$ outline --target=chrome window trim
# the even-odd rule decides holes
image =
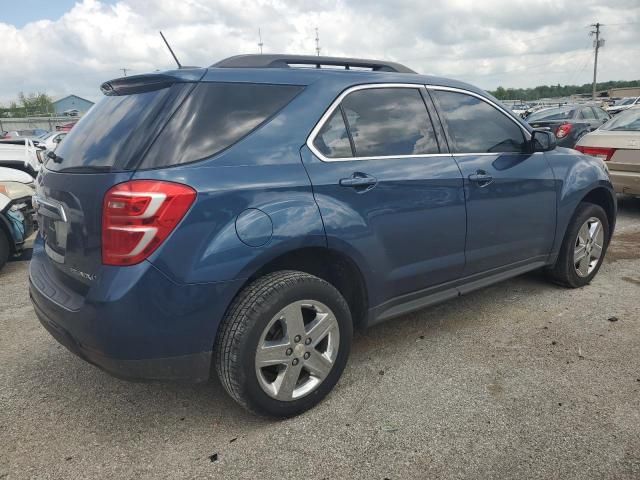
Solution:
[[[468,90],[455,87],[451,87],[432,85],[426,85],[426,90],[434,90],[447,91],[469,95],[477,98],[495,108],[516,124],[523,132],[527,141],[531,141],[531,134],[512,114],[498,104],[483,96],[474,92]],[[463,155],[478,155],[483,153],[466,153]],[[508,152],[500,152],[504,154]],[[517,153],[516,151],[511,153]]]
[[[456,157],[473,155],[476,156],[493,156],[509,152],[448,153],[384,156],[354,157],[346,157],[332,158],[326,157],[315,147],[313,143],[318,133],[334,112],[346,96],[355,91],[370,89],[389,88],[410,88],[419,90],[434,90],[449,91],[473,96],[495,108],[516,124],[522,130],[527,141],[531,141],[531,135],[529,131],[505,109],[491,100],[471,91],[455,87],[442,86],[405,83],[377,83],[373,84],[363,84],[350,87],[343,91],[331,104],[316,124],[307,138],[306,145],[317,158],[324,162],[394,159],[439,157],[451,156]]]
[[[368,160],[394,159],[440,157],[452,155],[449,153],[419,154],[413,155],[397,155],[358,157],[346,157],[332,158],[326,157],[315,147],[313,143],[318,133],[334,112],[346,96],[353,92],[361,90],[387,88],[408,88],[420,91],[425,89],[424,84],[400,83],[376,83],[374,84],[363,84],[350,87],[343,91],[331,104],[317,123],[307,138],[306,145],[318,159],[324,162],[353,161]],[[425,112],[428,111],[425,104]]]

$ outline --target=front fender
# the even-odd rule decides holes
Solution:
[[[557,219],[556,232],[552,254],[553,262],[560,249],[565,233],[577,207],[582,200],[592,192],[598,189],[602,189],[607,192],[615,207],[616,199],[615,194],[604,162],[598,158],[584,155],[572,149],[558,148],[550,152],[546,152],[556,180],[557,198]],[[611,232],[615,225],[611,224]]]

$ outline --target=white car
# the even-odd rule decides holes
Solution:
[[[33,139],[35,143],[49,151],[54,151],[58,145],[67,134],[69,132],[50,132],[37,138]]]
[[[25,171],[35,177],[41,166],[43,158],[43,150],[35,146],[32,140],[25,138],[26,139],[0,140],[0,167],[7,167],[14,168]]]
[[[18,255],[23,251],[25,244],[36,228],[32,203],[32,198],[35,192],[33,178],[26,173],[12,168],[0,167],[0,270],[10,257]]]
[[[612,183],[616,192],[637,196],[640,196],[640,104],[621,113],[603,125],[598,129],[582,137],[577,144],[575,148],[585,154],[599,157],[606,161]]]
[[[605,108],[605,109],[609,114],[614,115],[628,109],[640,104],[640,97],[627,97],[620,100],[613,105],[609,107]]]

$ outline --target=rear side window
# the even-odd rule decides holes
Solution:
[[[325,157],[332,158],[344,158],[353,156],[349,138],[345,123],[343,118],[341,109],[337,108],[328,120],[324,124],[314,140],[314,145]]]
[[[412,88],[377,88],[358,90],[348,95],[342,102],[342,106],[354,144],[356,157],[367,157],[413,155],[439,153],[438,146],[430,119],[424,102],[418,89]]]
[[[590,107],[586,107],[582,109],[581,110],[581,118],[589,120],[594,120],[595,116],[592,109]]]
[[[496,153],[507,152],[522,153],[526,152],[526,142],[521,128],[511,119],[491,105],[473,96],[461,93],[435,90],[434,94],[444,114],[449,133],[453,137],[455,153]]]
[[[140,168],[154,168],[187,163],[209,157],[229,147],[258,127],[289,103],[303,88],[299,86],[240,83],[199,83],[169,122],[147,154]]]

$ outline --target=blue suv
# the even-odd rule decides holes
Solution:
[[[399,64],[358,59],[275,55],[247,55],[228,58],[208,68],[192,68],[116,79],[102,84],[103,97],[74,128],[38,174],[35,202],[41,227],[30,266],[30,292],[37,316],[48,331],[72,352],[114,375],[125,378],[205,381],[215,369],[225,390],[245,408],[262,415],[287,417],[311,408],[333,389],[346,365],[354,328],[368,326],[541,267],[554,281],[575,289],[592,281],[602,262],[616,220],[616,201],[604,161],[556,146],[553,133],[534,130],[482,90],[461,82],[418,74]]]

